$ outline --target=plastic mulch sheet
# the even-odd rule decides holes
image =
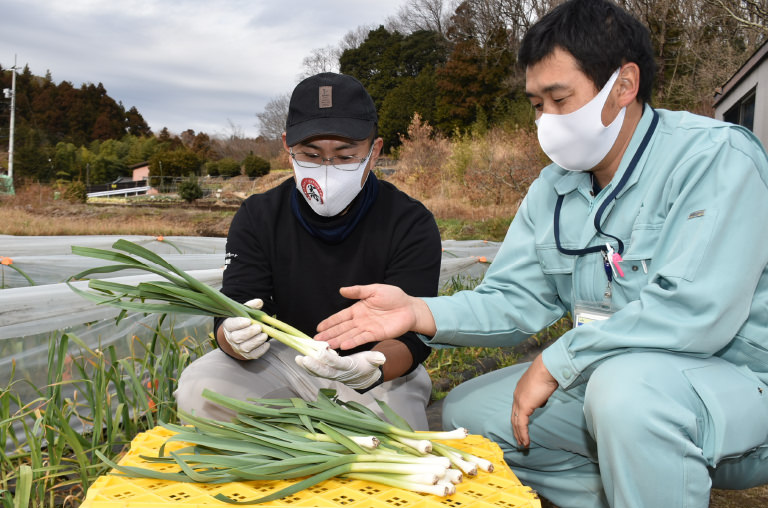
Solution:
[[[25,379],[28,383],[15,383],[13,389],[30,393],[19,393],[23,401],[35,395],[32,386],[43,387],[47,382],[48,352],[51,339],[66,333],[74,334],[91,349],[114,346],[118,354],[127,353],[135,337],[141,340],[151,337],[157,324],[157,316],[130,314],[116,325],[115,319],[119,311],[112,307],[98,306],[76,294],[64,283],[69,277],[86,269],[109,263],[97,259],[71,254],[72,245],[109,249],[116,240],[123,238],[148,248],[212,287],[220,288],[225,256],[226,238],[190,237],[115,236],[41,236],[21,237],[0,235],[0,322],[0,387],[7,387],[15,367],[14,380]],[[441,287],[457,282],[465,284],[479,282],[500,246],[497,241],[444,241],[440,281]],[[201,344],[212,331],[212,318],[203,316],[172,315],[163,323],[175,337],[194,336]],[[120,278],[108,273],[100,276],[109,280],[134,284],[141,280],[159,279],[143,272],[120,272]],[[7,263],[22,271],[36,285],[30,285],[30,281]],[[87,281],[73,283],[77,287],[86,288]],[[70,341],[70,348],[80,348]],[[71,385],[62,388],[75,390]]]

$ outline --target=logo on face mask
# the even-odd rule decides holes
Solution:
[[[323,165],[317,168],[307,168],[299,166],[295,161],[293,162],[296,185],[311,208],[319,215],[327,217],[332,217],[342,212],[351,203],[361,190],[365,182],[361,178],[367,166],[367,162],[370,158],[370,151],[368,156],[359,163],[340,165]]]
[[[318,204],[324,204],[323,197],[323,192],[317,182],[312,178],[304,178],[301,182],[301,188],[305,197],[308,202],[314,201]]]

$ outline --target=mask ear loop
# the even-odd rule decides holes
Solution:
[[[613,239],[618,243],[618,247],[617,251],[619,255],[623,254],[624,248],[623,242],[617,237],[604,232],[601,227],[602,216],[607,208],[608,204],[612,202],[626,185],[638,162],[644,151],[647,147],[658,123],[659,115],[652,107],[653,117],[651,123],[632,159],[627,169],[616,187],[610,194],[601,204],[594,218],[594,225],[598,234]],[[567,255],[574,255],[578,256],[598,252],[607,251],[606,246],[595,246],[583,249],[567,249],[563,248],[560,242],[559,227],[559,221],[562,204],[565,195],[560,194],[557,199],[554,214],[554,235],[558,251]]]

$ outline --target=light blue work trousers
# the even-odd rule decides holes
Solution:
[[[479,376],[456,387],[444,400],[443,428],[465,427],[473,434],[480,434],[498,443],[508,464],[521,481],[561,508],[708,507],[711,488],[742,489],[768,483],[768,390],[752,373],[715,357],[704,359],[660,352],[623,354],[606,360],[595,369],[588,382],[568,390],[558,389],[543,407],[533,413],[529,427],[531,446],[526,450],[518,448],[513,436],[510,417],[515,385],[530,364],[520,364]]]

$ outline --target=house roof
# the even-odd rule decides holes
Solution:
[[[144,167],[149,166],[149,162],[147,161],[143,161],[145,162],[142,162],[129,166],[128,169],[132,170]]]
[[[721,101],[747,76],[768,56],[768,41],[766,41],[751,56],[733,75],[722,87],[715,92],[714,107]]]

